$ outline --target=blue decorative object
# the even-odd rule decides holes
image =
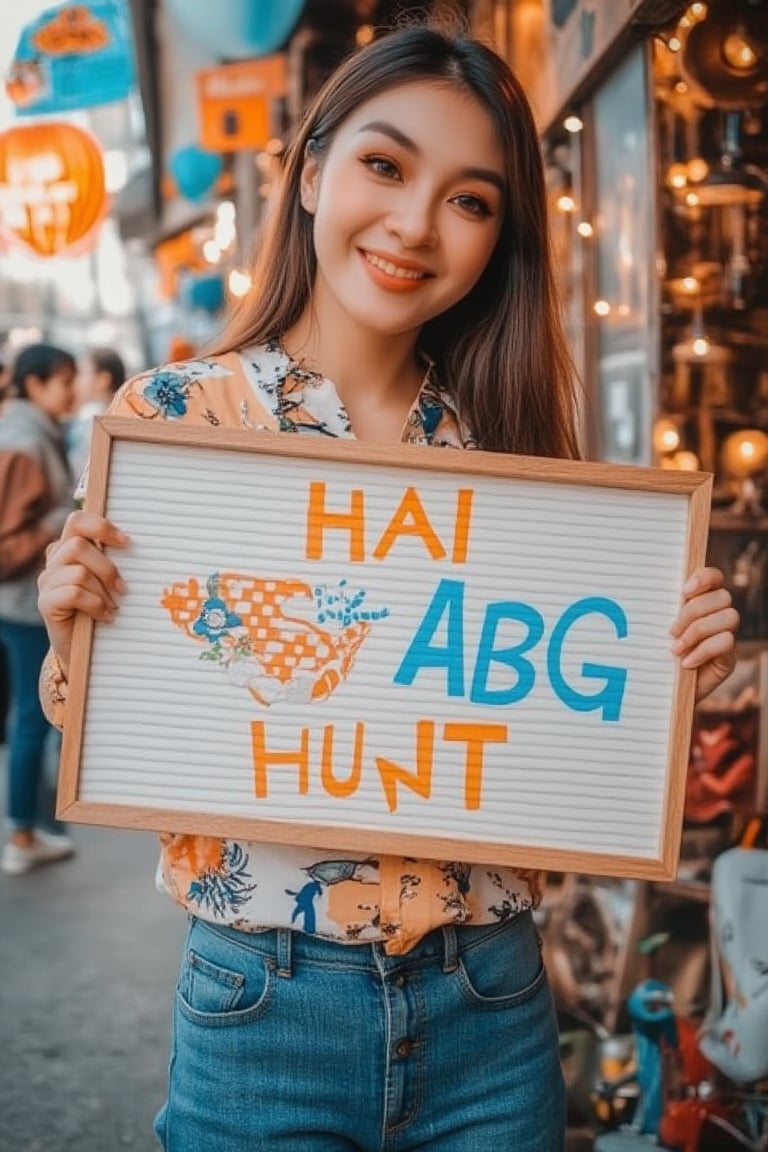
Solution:
[[[198,201],[203,199],[211,192],[222,171],[223,161],[219,154],[206,151],[192,144],[176,150],[170,157],[168,164],[170,172],[181,195],[191,201]]]
[[[663,1089],[663,1068],[662,1047],[677,1048],[677,1030],[673,1007],[673,994],[670,986],[653,978],[639,984],[628,997],[627,1010],[631,1020],[637,1058],[637,1075],[640,1097],[633,1125],[634,1129],[644,1134],[656,1136],[664,1108]]]
[[[91,107],[127,98],[135,83],[132,32],[126,0],[92,0],[88,3],[66,5],[47,9],[23,28],[5,83],[7,94],[15,105],[18,116],[58,113]]]
[[[181,281],[181,301],[184,306],[191,309],[199,309],[212,315],[216,313],[225,305],[225,290],[223,276],[219,272],[208,274],[186,274]]]
[[[179,30],[195,42],[209,49],[214,57],[227,60],[256,58],[268,55],[282,48],[298,22],[304,6],[304,0],[195,0],[166,0],[166,8]]]

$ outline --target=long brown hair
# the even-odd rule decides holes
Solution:
[[[506,199],[503,226],[494,252],[479,282],[463,300],[424,326],[418,347],[435,362],[440,385],[448,390],[483,449],[569,458],[578,457],[574,373],[561,322],[550,256],[543,160],[532,113],[521,86],[503,59],[479,41],[420,25],[393,31],[354,54],[337,69],[306,111],[287,154],[279,192],[266,227],[255,266],[252,291],[235,312],[217,344],[219,352],[277,339],[297,322],[310,300],[317,267],[313,241],[313,218],[300,204],[300,180],[307,148],[322,158],[346,118],[365,102],[390,88],[419,81],[439,81],[472,93],[494,122],[506,162]]]

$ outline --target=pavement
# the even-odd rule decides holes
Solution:
[[[158,842],[154,834],[71,825],[69,830],[78,848],[74,859],[12,878],[0,874],[0,1152],[158,1152],[151,1123],[164,1098],[173,993],[185,926],[184,913],[153,888]],[[0,787],[4,793],[6,748],[0,748]]]

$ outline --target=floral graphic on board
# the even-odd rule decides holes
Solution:
[[[267,579],[239,573],[216,572],[202,582],[195,576],[166,588],[161,601],[174,625],[205,647],[199,658],[219,665],[233,685],[247,689],[255,700],[266,707],[283,700],[298,703],[326,700],[349,676],[359,651],[375,622],[389,616],[389,608],[366,608],[366,590],[351,588],[343,578],[335,588],[287,579]]]

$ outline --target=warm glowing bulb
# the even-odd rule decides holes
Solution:
[[[608,301],[601,299],[594,302],[593,309],[596,315],[603,317],[609,315],[611,311],[611,307]]]
[[[583,130],[583,122],[579,116],[574,114],[567,116],[563,123],[563,127],[570,133],[577,133]]]
[[[687,206],[692,207],[698,206],[700,202],[700,199],[698,194],[694,192],[688,192],[685,197],[685,202]]]
[[[573,212],[576,207],[576,203],[573,197],[568,194],[564,194],[559,196],[556,202],[556,206],[559,211],[567,213]]]
[[[763,470],[768,462],[768,435],[760,429],[745,429],[729,435],[724,441],[721,453],[721,463],[726,474],[735,477],[750,477]]]
[[[678,36],[671,36],[667,42],[668,49],[672,52],[679,52],[682,46],[682,42]]]
[[[688,92],[688,85],[685,81],[681,80],[676,82],[674,89],[678,94],[683,95]]]
[[[710,349],[710,344],[706,337],[697,337],[692,341],[691,348],[694,354],[699,357],[703,357],[707,355]]]
[[[221,249],[214,239],[207,239],[202,246],[202,252],[206,261],[212,264],[217,263],[221,257]]]
[[[674,452],[680,445],[680,435],[677,426],[672,420],[665,418],[660,418],[654,425],[652,436],[653,446],[656,452],[660,454]]]
[[[591,238],[594,234],[594,228],[590,222],[582,220],[577,224],[577,233],[584,238]]]
[[[682,450],[674,453],[672,457],[672,463],[677,470],[690,472],[699,470],[700,463],[697,456],[694,452]]]
[[[371,43],[374,37],[375,31],[373,26],[369,24],[363,24],[358,29],[355,36],[357,47],[363,47]]]
[[[694,276],[688,276],[683,278],[682,282],[682,286],[685,292],[690,293],[696,293],[699,289],[699,281]]]
[[[689,10],[690,14],[696,19],[701,19],[706,15],[707,7],[705,3],[700,2],[692,3]]]
[[[748,72],[754,68],[758,60],[757,54],[745,36],[738,31],[735,31],[726,36],[722,44],[722,54],[727,64],[736,71]]]
[[[690,181],[696,183],[702,181],[707,175],[709,171],[709,164],[701,157],[694,157],[687,163],[687,174]]]
[[[667,183],[671,188],[681,189],[685,187],[688,181],[688,174],[687,165],[682,163],[672,163],[667,171]]]

